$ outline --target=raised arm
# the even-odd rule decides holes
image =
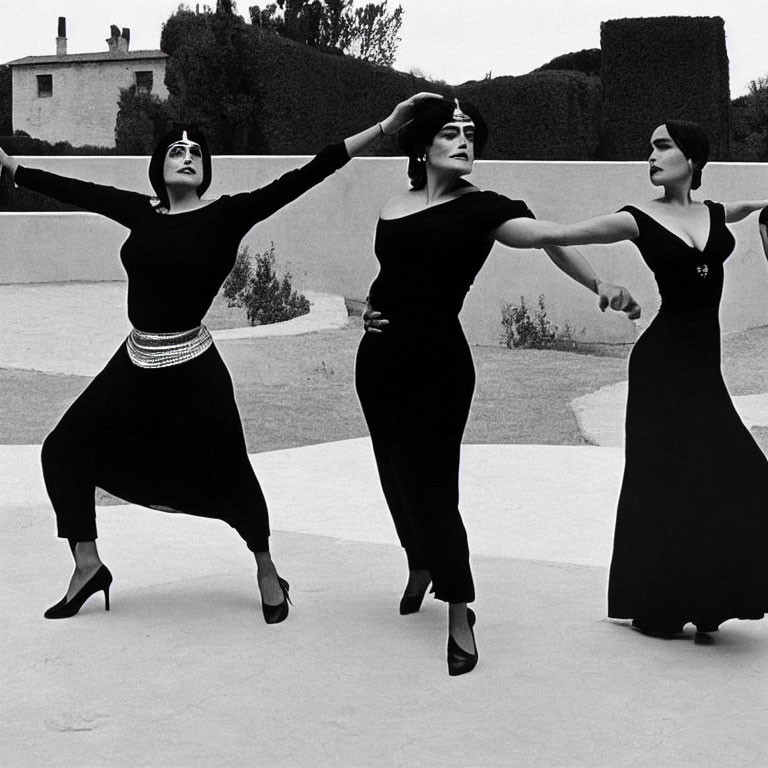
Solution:
[[[497,241],[510,247],[521,248],[534,248],[555,245],[579,245],[595,243],[612,243],[637,237],[639,232],[635,219],[629,212],[621,211],[570,224],[562,224],[550,221],[527,218],[517,218],[506,221],[494,230],[493,235]]]
[[[349,157],[355,157],[374,140],[382,136],[395,134],[411,121],[413,108],[419,101],[431,98],[442,98],[440,94],[428,92],[420,92],[396,105],[391,114],[376,124],[352,136],[345,138],[344,143]]]
[[[244,234],[253,226],[297,198],[347,163],[349,159],[359,153],[369,144],[380,136],[398,131],[410,121],[413,107],[419,101],[437,95],[422,91],[397,105],[391,114],[378,123],[338,143],[326,146],[307,164],[284,174],[274,181],[254,191],[233,196],[229,201],[231,225]]]
[[[742,220],[755,211],[763,209],[768,205],[768,200],[754,200],[752,201],[741,201],[726,203],[723,204],[725,211],[725,219],[726,223],[733,223]]]

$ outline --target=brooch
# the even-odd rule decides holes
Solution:
[[[705,278],[708,276],[709,270],[708,266],[705,264],[701,264],[696,267],[697,272],[700,277]]]

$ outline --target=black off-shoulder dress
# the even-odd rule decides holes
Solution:
[[[629,389],[626,419],[626,463],[618,508],[608,594],[608,616],[633,619],[648,628],[677,629],[692,621],[701,630],[712,630],[728,618],[761,619],[768,607],[768,462],[737,414],[721,374],[719,307],[723,284],[723,264],[733,250],[734,240],[726,225],[723,205],[706,201],[710,214],[710,235],[702,252],[690,246],[639,208],[626,207],[638,224],[639,236],[633,241],[654,273],[662,299],[661,310],[634,346],[629,363]]]
[[[458,318],[465,296],[493,246],[492,230],[508,219],[533,215],[523,201],[514,201],[490,191],[472,191],[442,204],[400,218],[378,220],[374,249],[381,269],[370,289],[370,304],[390,322],[381,334],[366,333],[361,340],[356,361],[356,387],[371,436],[383,491],[411,570],[425,569],[430,572],[436,598],[451,602],[469,602],[475,599],[467,538],[458,505],[458,482],[460,446],[472,399],[475,379],[473,360]]]
[[[45,481],[57,518],[58,535],[77,542],[96,539],[94,492],[96,485],[130,502],[150,507],[220,519],[235,527],[252,551],[268,551],[269,524],[265,499],[249,461],[230,376],[214,345],[188,363],[150,370],[133,365],[123,343],[108,363],[72,405],[44,442],[42,456]],[[223,197],[197,210],[173,215],[160,214],[152,205],[148,196],[62,177],[43,171],[19,167],[14,180],[20,185],[108,217],[131,230],[120,252],[128,278],[128,316],[133,326],[143,331],[162,333],[182,331],[198,326],[234,263],[239,243],[250,228],[293,200],[345,164],[349,158],[343,143],[327,147],[306,165],[255,191]]]

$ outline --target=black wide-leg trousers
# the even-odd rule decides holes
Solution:
[[[410,569],[425,569],[430,572],[436,598],[447,602],[472,602],[475,597],[466,531],[459,510],[459,472],[460,448],[474,390],[475,372],[469,347],[457,320],[441,321],[436,332],[390,319],[390,326],[380,334],[366,333],[359,347],[356,364],[356,388],[370,432],[383,491]]]
[[[43,478],[56,515],[58,535],[73,542],[94,540],[97,536],[94,495],[97,486],[127,501],[165,511],[173,511],[222,520],[234,528],[253,552],[269,551],[269,523],[266,501],[247,455],[245,440],[229,373],[214,345],[192,361],[161,369],[142,369],[131,363],[123,344],[104,368],[76,400],[44,442],[42,450]]]

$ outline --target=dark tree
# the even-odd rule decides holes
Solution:
[[[389,66],[393,65],[400,39],[398,35],[402,24],[403,9],[399,5],[390,16],[387,12],[387,0],[379,3],[369,3],[365,6],[354,11],[355,17],[351,35],[352,43],[352,49],[359,58],[374,63]]]
[[[170,94],[169,105],[171,115],[179,122],[194,123],[206,132],[212,152],[220,154],[259,152],[257,81],[257,51],[251,26],[234,13],[234,4],[220,2],[218,12],[197,14],[181,7],[165,24],[161,37],[161,49],[169,54],[165,82]]]
[[[12,87],[11,68],[6,65],[0,65],[0,136],[7,136],[12,134]]]
[[[279,0],[264,7],[254,6],[249,8],[251,23],[263,31],[272,32],[293,40],[331,53],[350,54],[367,61],[392,66],[400,39],[398,35],[402,22],[403,9],[400,5],[390,14],[387,10],[387,0],[379,3],[369,3],[361,8],[353,9],[353,0]]]
[[[117,151],[121,154],[132,155],[136,154],[140,155],[151,154],[158,140],[170,127],[171,119],[167,103],[154,94],[142,92],[137,92],[136,85],[132,85],[120,90],[115,131],[115,142]]]

